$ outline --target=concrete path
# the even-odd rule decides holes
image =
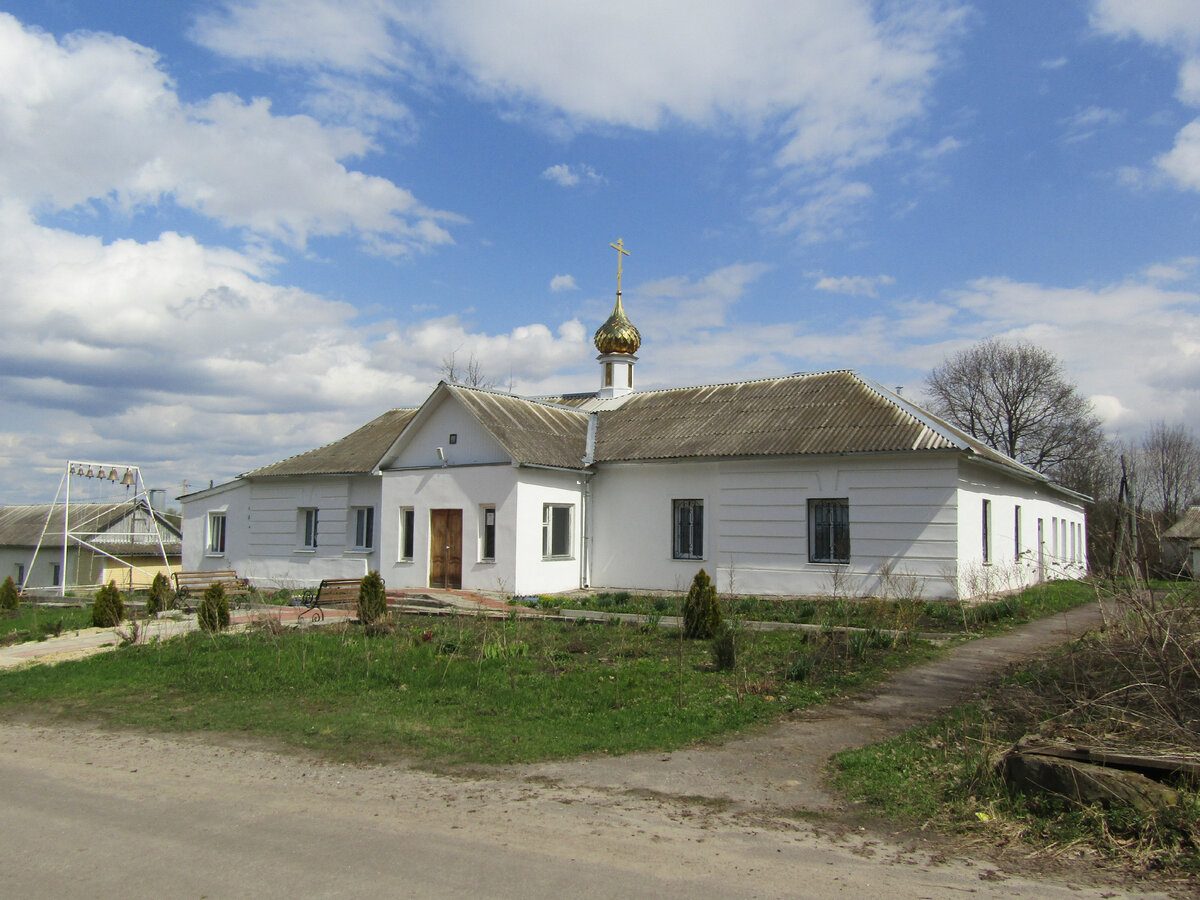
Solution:
[[[0,670],[31,664],[52,664],[66,660],[77,659],[114,649],[133,635],[133,624],[127,621],[115,628],[89,628],[65,632],[61,635],[44,640],[0,647]],[[198,630],[196,615],[192,613],[150,620],[137,620],[137,640],[141,642],[165,639]],[[231,616],[231,629],[244,628],[257,618],[274,618],[286,625],[295,625],[304,621],[300,617],[307,612],[304,608],[271,606],[245,611],[235,611]],[[326,610],[326,621],[336,621],[351,618],[354,614],[348,610]]]

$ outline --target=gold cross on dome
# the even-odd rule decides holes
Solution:
[[[616,243],[610,243],[610,247],[618,251],[617,293],[621,294],[622,259],[622,255],[631,255],[628,251],[624,249],[623,240],[619,237]]]

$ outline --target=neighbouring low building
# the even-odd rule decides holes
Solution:
[[[91,587],[112,581],[126,590],[148,586],[157,572],[168,574],[181,565],[181,516],[151,509],[146,501],[131,502],[16,505],[0,508],[0,578],[10,575],[19,586],[28,589]]]
[[[1160,544],[1162,569],[1172,575],[1180,575],[1194,578],[1200,571],[1200,506],[1191,506],[1184,513],[1163,535]]]

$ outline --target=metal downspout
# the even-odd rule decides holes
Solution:
[[[581,508],[582,530],[580,577],[580,589],[587,589],[590,585],[590,549],[592,537],[591,516],[591,480],[594,473],[593,469],[598,417],[596,411],[589,414],[584,457],[582,461],[588,469],[583,472],[583,480],[581,490]]]

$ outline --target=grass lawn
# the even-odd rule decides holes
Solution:
[[[368,637],[359,626],[339,625],[300,630],[261,627],[247,633],[212,636],[198,633],[48,667],[31,667],[0,674],[0,716],[79,719],[152,730],[242,732],[354,761],[407,757],[433,764],[522,762],[586,754],[674,748],[775,719],[784,712],[818,702],[937,652],[922,644],[867,635],[739,632],[735,668],[717,671],[709,641],[682,641],[677,633],[626,625],[432,617],[400,618],[393,633]]]
[[[91,626],[91,608],[40,606],[24,603],[16,613],[0,613],[0,646],[30,641],[43,640],[62,631],[70,631]]]

